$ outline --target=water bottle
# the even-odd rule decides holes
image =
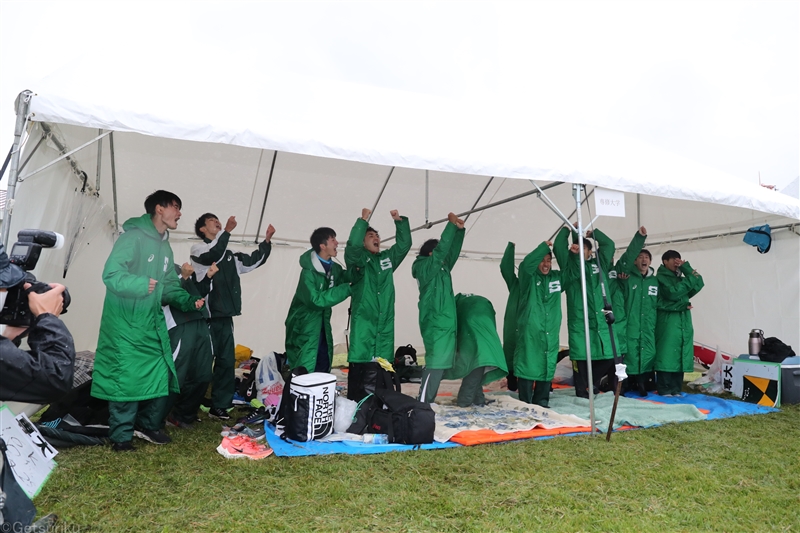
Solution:
[[[764,332],[759,329],[754,329],[750,331],[748,345],[749,351],[749,355],[758,355],[763,345],[764,337]]]
[[[363,434],[362,438],[364,443],[371,444],[388,444],[388,435],[384,434],[376,434],[366,433],[368,434]]]

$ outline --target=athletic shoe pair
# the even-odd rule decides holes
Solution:
[[[221,444],[217,448],[217,452],[228,459],[246,458],[252,460],[259,460],[267,457],[273,453],[272,449],[262,444],[258,444],[252,439],[243,435],[238,435],[234,437],[228,436],[223,437]]]
[[[163,430],[159,430],[155,431],[143,429],[134,429],[134,436],[143,439],[155,444],[161,445],[170,443],[172,440]]]
[[[224,426],[220,435],[234,437],[238,435],[243,435],[255,440],[265,440],[265,431],[263,427],[258,427],[254,429],[248,427],[243,424],[237,424],[232,427]]]

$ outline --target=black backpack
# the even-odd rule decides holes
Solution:
[[[761,360],[769,362],[780,363],[785,359],[796,355],[790,346],[784,343],[779,339],[775,337],[770,337],[765,339],[764,339],[762,347],[758,355]]]
[[[367,433],[386,434],[390,443],[411,444],[421,444],[432,443],[434,439],[435,423],[435,414],[429,405],[419,401],[407,395],[389,389],[382,389],[365,398],[360,402],[355,414],[353,424],[347,429],[349,433],[363,434]]]
[[[421,383],[423,368],[417,364],[417,358],[416,351],[411,344],[398,347],[395,353],[393,366],[396,372],[400,383]]]
[[[368,395],[384,389],[393,390],[400,392],[400,383],[397,372],[391,372],[382,367],[379,362],[372,362],[354,365],[350,367],[348,379],[348,384],[355,383],[361,383],[361,389],[348,389],[347,399],[359,402]]]

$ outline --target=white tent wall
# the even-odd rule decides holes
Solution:
[[[271,173],[274,151],[230,145],[164,139],[132,133],[114,133],[119,223],[142,214],[144,196],[159,188],[171,190],[183,199],[183,218],[170,240],[178,263],[187,260],[193,240],[193,221],[208,210],[223,219],[236,214],[239,224],[233,234],[235,250],[252,251],[267,187],[269,191],[259,241],[270,222],[277,228],[271,257],[263,267],[243,277],[243,315],[235,320],[237,341],[259,352],[283,349],[283,322],[299,276],[298,257],[307,247],[307,238],[316,226],[331,226],[339,233],[341,262],[346,238],[362,207],[372,208],[391,169],[385,166],[279,152]],[[696,340],[733,353],[743,352],[748,331],[756,326],[798,348],[800,288],[800,237],[789,231],[775,232],[772,251],[762,256],[741,241],[741,236],[649,247],[656,267],[664,250],[676,248],[705,276],[706,288],[693,300]],[[508,240],[517,243],[518,261],[538,243],[551,237],[561,224],[535,195],[471,215],[463,255],[453,273],[454,291],[482,294],[494,303],[500,332],[507,292],[499,272],[499,258]],[[101,280],[102,268],[113,243],[113,202],[108,137],[102,147],[102,174],[99,200],[105,207],[93,223],[94,236],[78,253],[65,280],[61,280],[66,250],[45,250],[35,273],[40,280],[66,282],[74,299],[69,313],[64,316],[79,349],[94,349],[105,290]],[[596,223],[623,248],[641,223],[648,228],[650,242],[728,233],[766,222],[779,226],[793,221],[741,208],[640,195],[638,214],[636,194],[626,193],[626,218],[601,218]],[[21,228],[51,229],[66,234],[74,208],[75,189],[81,184],[64,160],[19,184],[11,229],[11,243]],[[425,172],[420,169],[395,168],[371,220],[389,246],[394,232],[388,211],[395,208],[409,217],[412,228],[425,223]],[[449,211],[462,212],[471,208],[490,179],[486,176],[429,172],[428,219],[443,219]],[[409,272],[415,256],[413,249],[396,273],[396,344],[421,344],[417,319],[417,287]],[[481,198],[479,206],[533,189],[527,180],[495,178]],[[60,125],[53,129],[71,150],[98,135],[97,129]],[[546,191],[566,216],[575,208],[570,183]],[[95,184],[97,144],[74,154],[75,161]],[[34,153],[23,176],[58,156],[51,142]],[[335,342],[342,343],[347,319],[347,304],[337,305],[332,318]],[[413,233],[414,248],[441,233],[442,225]],[[37,142],[41,127],[36,125],[26,146],[28,152]],[[592,199],[583,212],[586,222],[594,211]],[[561,343],[566,343],[566,318],[562,324]]]

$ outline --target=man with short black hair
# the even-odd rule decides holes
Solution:
[[[158,403],[152,400],[180,391],[162,306],[168,304],[186,311],[203,307],[203,299],[195,297],[183,290],[172,270],[174,264],[168,230],[176,230],[181,214],[181,201],[174,193],[160,190],[148,196],[144,203],[147,214],[126,221],[123,225],[124,232],[115,243],[103,270],[103,281],[107,288],[103,309],[93,372],[92,395],[109,401],[109,436],[115,451],[129,451],[134,449],[131,443],[133,435],[157,444],[166,444],[172,440],[161,430],[162,419]]]
[[[271,251],[271,239],[276,229],[270,224],[266,231],[265,240],[260,243],[257,250],[250,254],[232,251],[228,249],[230,233],[238,225],[233,215],[227,220],[224,231],[218,218],[210,213],[205,213],[198,218],[195,224],[195,232],[204,242],[194,245],[191,250],[192,265],[198,280],[202,280],[210,266],[215,262],[219,270],[212,282],[208,296],[209,322],[213,345],[214,363],[210,417],[228,421],[230,417],[227,412],[232,405],[235,388],[235,350],[233,317],[241,314],[241,292],[240,275],[252,271],[265,263]]]
[[[687,261],[682,260],[680,253],[674,250],[669,250],[662,255],[662,264],[657,271],[658,289],[657,316],[655,333],[656,349],[655,366],[658,394],[665,396],[680,396],[685,372],[692,372],[694,367],[693,328],[691,313],[692,306],[690,301],[704,286],[703,278],[691,266]]]
[[[372,210],[364,208],[361,216],[352,227],[345,251],[345,260],[352,287],[352,315],[350,331],[348,390],[348,399],[363,397],[363,370],[377,356],[392,362],[394,351],[394,311],[395,295],[393,275],[411,248],[410,226],[406,217],[401,217],[396,209],[390,212],[395,224],[397,242],[387,250],[380,250],[381,239],[377,231],[367,223]]]
[[[333,354],[333,340],[330,321],[332,307],[350,296],[351,289],[347,277],[347,272],[333,260],[338,254],[338,243],[335,231],[327,226],[315,229],[310,238],[312,249],[302,254],[299,260],[301,272],[297,287],[285,323],[286,329],[285,342],[286,354],[289,367],[293,369],[302,367],[309,372],[330,372]]]

